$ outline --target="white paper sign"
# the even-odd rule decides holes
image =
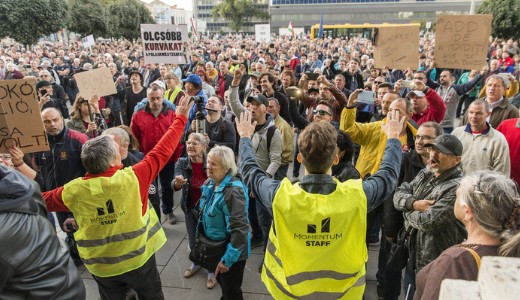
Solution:
[[[82,40],[83,47],[86,48],[93,46],[95,43],[95,41],[93,35],[88,35],[90,36],[83,37]]]
[[[255,38],[256,42],[270,42],[270,24],[259,24],[255,25]]]
[[[141,34],[144,52],[144,58],[146,63],[160,63],[185,64],[186,62],[185,52],[188,46],[188,34],[187,25],[155,24],[141,24]]]

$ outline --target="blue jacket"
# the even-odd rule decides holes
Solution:
[[[244,260],[248,258],[250,253],[250,245],[248,213],[248,206],[249,200],[247,187],[237,177],[233,177],[228,174],[215,190],[213,180],[208,179],[202,188],[202,194],[199,204],[202,214],[201,220],[206,237],[216,241],[223,241],[230,235],[230,241],[227,245],[227,249],[221,260],[225,266],[230,267],[236,262]]]

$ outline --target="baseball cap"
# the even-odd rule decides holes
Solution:
[[[196,84],[202,84],[201,78],[197,75],[195,74],[191,74],[186,78],[181,80],[184,82],[188,82]]]
[[[157,80],[153,82],[150,85],[150,86],[155,85],[156,85],[160,88],[164,90],[166,90],[166,86],[164,82],[160,80]]]
[[[249,96],[248,95],[247,102],[251,102],[255,101],[259,104],[262,104],[266,106],[267,107],[269,106],[269,102],[266,96],[265,96],[261,94],[255,94],[257,95]]]
[[[249,75],[253,77],[259,78],[260,77],[262,73],[261,73],[257,71],[253,71],[255,72],[250,72]]]
[[[412,94],[414,94],[418,97],[425,97],[425,94],[421,91],[417,90],[413,90],[409,92],[406,97],[409,98],[410,98]]]
[[[461,156],[463,151],[463,146],[461,142],[458,138],[453,135],[449,134],[444,134],[439,136],[431,143],[425,144],[424,147],[434,147],[443,153],[450,155]]]

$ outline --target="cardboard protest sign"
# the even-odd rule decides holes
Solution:
[[[417,69],[418,65],[419,33],[419,24],[411,26],[406,26],[384,27],[378,28],[374,46],[374,62],[376,67],[379,68],[388,67],[392,69],[399,69],[403,70],[407,68]]]
[[[83,38],[82,37],[82,42],[83,48],[87,48],[92,46],[95,45],[95,41],[93,35],[90,35]]]
[[[256,42],[270,42],[270,24],[256,24],[255,27],[255,38]]]
[[[79,90],[79,94],[84,98],[88,100],[91,96],[96,95],[100,97],[115,94],[117,91],[113,79],[113,77],[109,69],[104,67],[95,69],[84,72],[81,72],[74,75],[74,79],[75,79]]]
[[[435,53],[435,63],[437,67],[443,68],[466,69],[475,69],[479,70],[486,64],[488,45],[489,47],[489,38],[491,31],[492,15],[478,14],[480,15],[447,15],[437,17],[436,28]]]
[[[11,80],[0,81],[0,153],[8,153],[7,149],[14,146],[18,147],[25,153],[29,153],[49,150],[49,148],[40,114],[40,109],[36,94],[36,81],[33,77],[29,79]]]
[[[144,58],[146,63],[160,63],[185,64],[186,60],[185,53],[188,46],[188,34],[187,25],[155,24],[141,24],[141,34],[144,52]]]

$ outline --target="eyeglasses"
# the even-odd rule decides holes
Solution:
[[[414,140],[431,140],[435,139],[435,137],[431,137],[426,135],[416,135],[415,137],[414,135]]]
[[[332,116],[328,111],[323,110],[319,110],[315,109],[316,110],[313,110],[314,115],[320,114],[318,115],[323,116],[327,115]]]
[[[385,82],[378,81],[374,81],[374,84],[378,85],[383,83]]]

